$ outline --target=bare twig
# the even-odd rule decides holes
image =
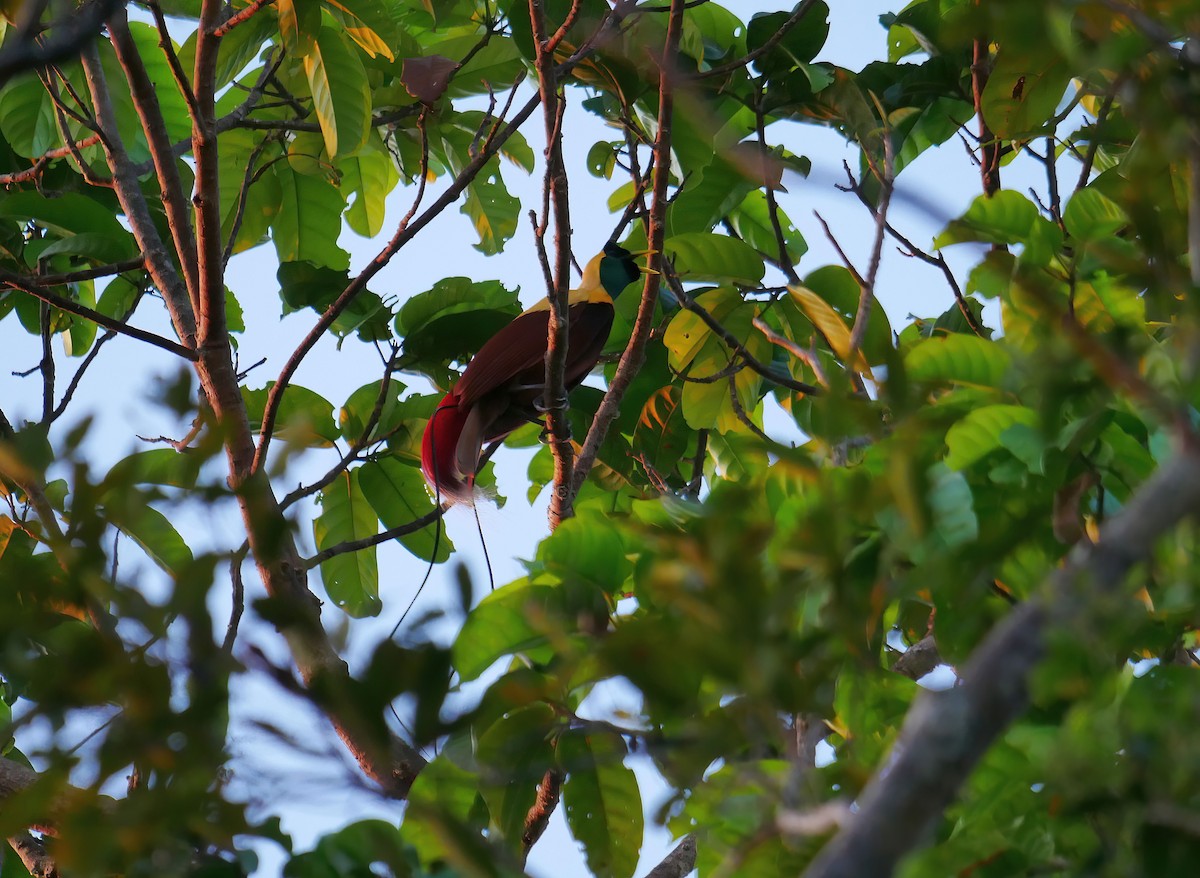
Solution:
[[[249,5],[228,17],[220,24],[213,28],[212,35],[218,38],[223,37],[235,28],[248,21],[264,7],[274,2],[274,0],[254,0]]]
[[[782,24],[777,32],[755,50],[738,59],[696,74],[693,78],[700,79],[722,76],[745,67],[758,58],[775,48],[791,29],[798,24],[809,10],[815,4],[816,0],[803,0],[795,9],[790,17]]]
[[[800,360],[812,370],[819,384],[823,387],[828,388],[828,379],[818,357],[814,354],[787,338],[778,334],[759,316],[755,316],[752,321],[752,325],[760,331],[768,341],[782,348],[795,357]]]
[[[24,182],[37,178],[49,163],[54,160],[71,156],[78,150],[92,146],[99,142],[99,134],[93,134],[77,142],[71,140],[71,145],[52,149],[35,159],[32,166],[24,170],[0,175],[0,187]]]
[[[130,326],[71,300],[62,297],[44,288],[33,279],[20,277],[0,268],[0,284],[27,294],[59,309],[91,321],[108,329],[155,346],[191,361],[196,360],[197,355],[195,351],[176,342],[139,328]]]
[[[303,561],[304,569],[311,569],[334,557],[378,545],[418,531],[436,522],[451,506],[447,503],[414,520],[371,536],[338,544],[321,551]]]
[[[859,302],[850,335],[845,366],[848,370],[854,370],[854,364],[866,334],[870,316],[875,300],[875,286],[880,266],[887,222],[887,214],[894,183],[893,177],[894,159],[890,134],[885,128],[883,135],[884,164],[879,178],[880,188],[879,205],[876,211],[874,237],[866,276],[861,282]]]

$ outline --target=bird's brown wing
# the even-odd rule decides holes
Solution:
[[[544,382],[544,366],[549,310],[536,310],[521,314],[489,340],[472,359],[453,390],[460,404],[469,408],[491,392],[504,388],[513,389],[513,405],[529,404],[539,396]],[[568,360],[564,378],[569,389],[576,386],[593,368],[606,341],[612,325],[613,309],[608,303],[584,303],[573,304],[568,311]]]
[[[545,356],[549,310],[526,311],[504,327],[485,343],[470,362],[454,388],[454,394],[463,406],[471,406],[488,393],[509,384],[516,375],[543,361]]]

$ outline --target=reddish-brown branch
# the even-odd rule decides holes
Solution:
[[[659,98],[657,133],[653,150],[654,160],[654,181],[648,223],[649,264],[657,271],[646,276],[633,331],[607,392],[596,414],[576,460],[571,489],[572,496],[577,495],[593,464],[599,449],[618,413],[622,399],[642,366],[653,323],[665,263],[662,253],[665,236],[665,215],[668,202],[667,191],[670,172],[671,139],[674,107],[674,85],[671,75],[682,29],[683,9],[682,0],[672,0],[665,43],[660,65]]]
[[[127,14],[122,5],[108,21],[110,39],[131,91],[134,106],[145,134],[160,187],[168,226],[194,310],[198,307],[198,292],[196,246],[188,214],[187,201],[156,91],[156,84],[151,82],[143,61],[129,29]]]
[[[528,0],[537,57],[538,84],[546,135],[546,167],[543,188],[545,201],[540,229],[546,229],[553,211],[555,235],[555,262],[552,287],[547,291],[551,314],[548,323],[545,382],[542,400],[546,413],[546,425],[554,462],[554,486],[548,513],[551,530],[572,514],[572,495],[571,490],[574,456],[566,410],[567,398],[565,371],[568,353],[568,301],[570,269],[571,241],[567,174],[562,152],[562,126],[565,110],[565,98],[559,91],[553,52],[555,40],[545,40],[546,25],[540,0]],[[568,15],[568,23],[578,12],[580,0],[575,0]]]
[[[991,67],[989,42],[984,36],[973,41],[973,56],[971,68],[972,92],[974,107],[978,120],[980,147],[980,167],[984,193],[989,197],[1001,189],[1000,173],[1000,163],[1002,155],[1001,145],[985,120],[982,105],[983,92],[986,86]]]
[[[46,166],[53,160],[71,156],[78,150],[95,145],[100,139],[98,134],[93,134],[78,142],[74,142],[69,146],[65,146],[50,150],[37,158],[31,167],[21,171],[4,174],[0,174],[0,186],[10,185],[25,182],[39,176]]]
[[[522,836],[522,853],[525,857],[543,834],[548,826],[551,817],[561,798],[563,776],[560,771],[552,769],[547,771],[538,787],[534,805],[527,813]]]
[[[149,273],[165,302],[175,330],[184,347],[191,348],[195,346],[195,316],[187,288],[158,232],[151,215],[134,168],[123,143],[117,135],[118,127],[115,111],[97,48],[93,43],[84,50],[80,57],[95,111],[103,148],[111,171],[115,191],[135,238],[144,256]]]
[[[218,38],[223,37],[235,28],[248,21],[266,6],[274,2],[274,0],[254,0],[251,4],[234,14],[212,29],[212,35]]]

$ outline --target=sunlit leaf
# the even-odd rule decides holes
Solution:
[[[322,511],[313,522],[313,537],[319,551],[374,536],[378,533],[377,516],[361,490],[356,469],[341,474],[320,493],[318,501]],[[320,564],[321,577],[326,592],[334,604],[353,617],[373,616],[378,614],[382,606],[379,597],[379,572],[375,546],[340,553]]]

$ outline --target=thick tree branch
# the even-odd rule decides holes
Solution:
[[[8,843],[33,878],[57,878],[60,874],[56,862],[48,853],[42,841],[28,832],[21,832],[9,837]]]
[[[577,457],[571,488],[572,497],[577,496],[595,461],[597,453],[618,413],[621,402],[645,360],[645,352],[654,321],[654,312],[666,263],[662,253],[665,236],[665,218],[668,201],[667,192],[671,163],[671,140],[674,112],[674,86],[672,72],[682,30],[683,0],[672,0],[665,43],[659,69],[659,102],[656,137],[653,150],[654,178],[647,236],[649,252],[648,259],[653,272],[647,273],[632,334]]]
[[[574,0],[565,22],[553,39],[547,41],[545,18],[540,0],[528,0],[537,57],[538,87],[542,105],[546,137],[544,195],[548,201],[542,221],[544,228],[552,209],[555,223],[555,262],[552,288],[547,291],[551,314],[548,323],[545,382],[542,402],[546,412],[546,425],[554,462],[554,484],[548,515],[551,530],[573,514],[571,490],[574,456],[566,410],[568,406],[565,373],[568,354],[568,301],[570,272],[571,238],[567,174],[562,151],[563,122],[565,110],[565,96],[559,93],[553,50],[578,12],[581,0]]]
[[[168,225],[193,309],[198,310],[198,291],[196,245],[188,214],[187,201],[156,92],[157,84],[151,82],[144,63],[129,28],[126,12],[122,6],[108,21],[109,34],[116,56],[130,87],[134,106],[147,139],[156,175],[159,181]]]
[[[196,339],[195,316],[188,291],[154,223],[140,186],[137,174],[119,137],[116,115],[97,49],[91,44],[80,56],[101,133],[101,141],[111,170],[116,193],[134,236],[145,257],[147,270],[163,297],[176,332],[185,347],[194,348]]]
[[[656,866],[646,874],[645,878],[683,878],[694,870],[697,857],[697,848],[695,836],[689,835],[684,837],[676,847]]]
[[[806,878],[850,878],[891,875],[901,857],[921,843],[991,745],[1029,706],[1031,677],[1055,637],[1093,638],[1124,611],[1122,585],[1131,568],[1147,557],[1159,539],[1200,510],[1200,448],[1189,434],[1176,457],[1166,463],[1102,529],[1097,544],[1079,543],[1039,595],[1018,605],[988,636],[961,671],[962,685],[940,693],[923,693],[910,712],[893,753],[884,760],[886,771],[881,771],[858,799],[859,809],[844,830],[826,846],[805,874]]]

